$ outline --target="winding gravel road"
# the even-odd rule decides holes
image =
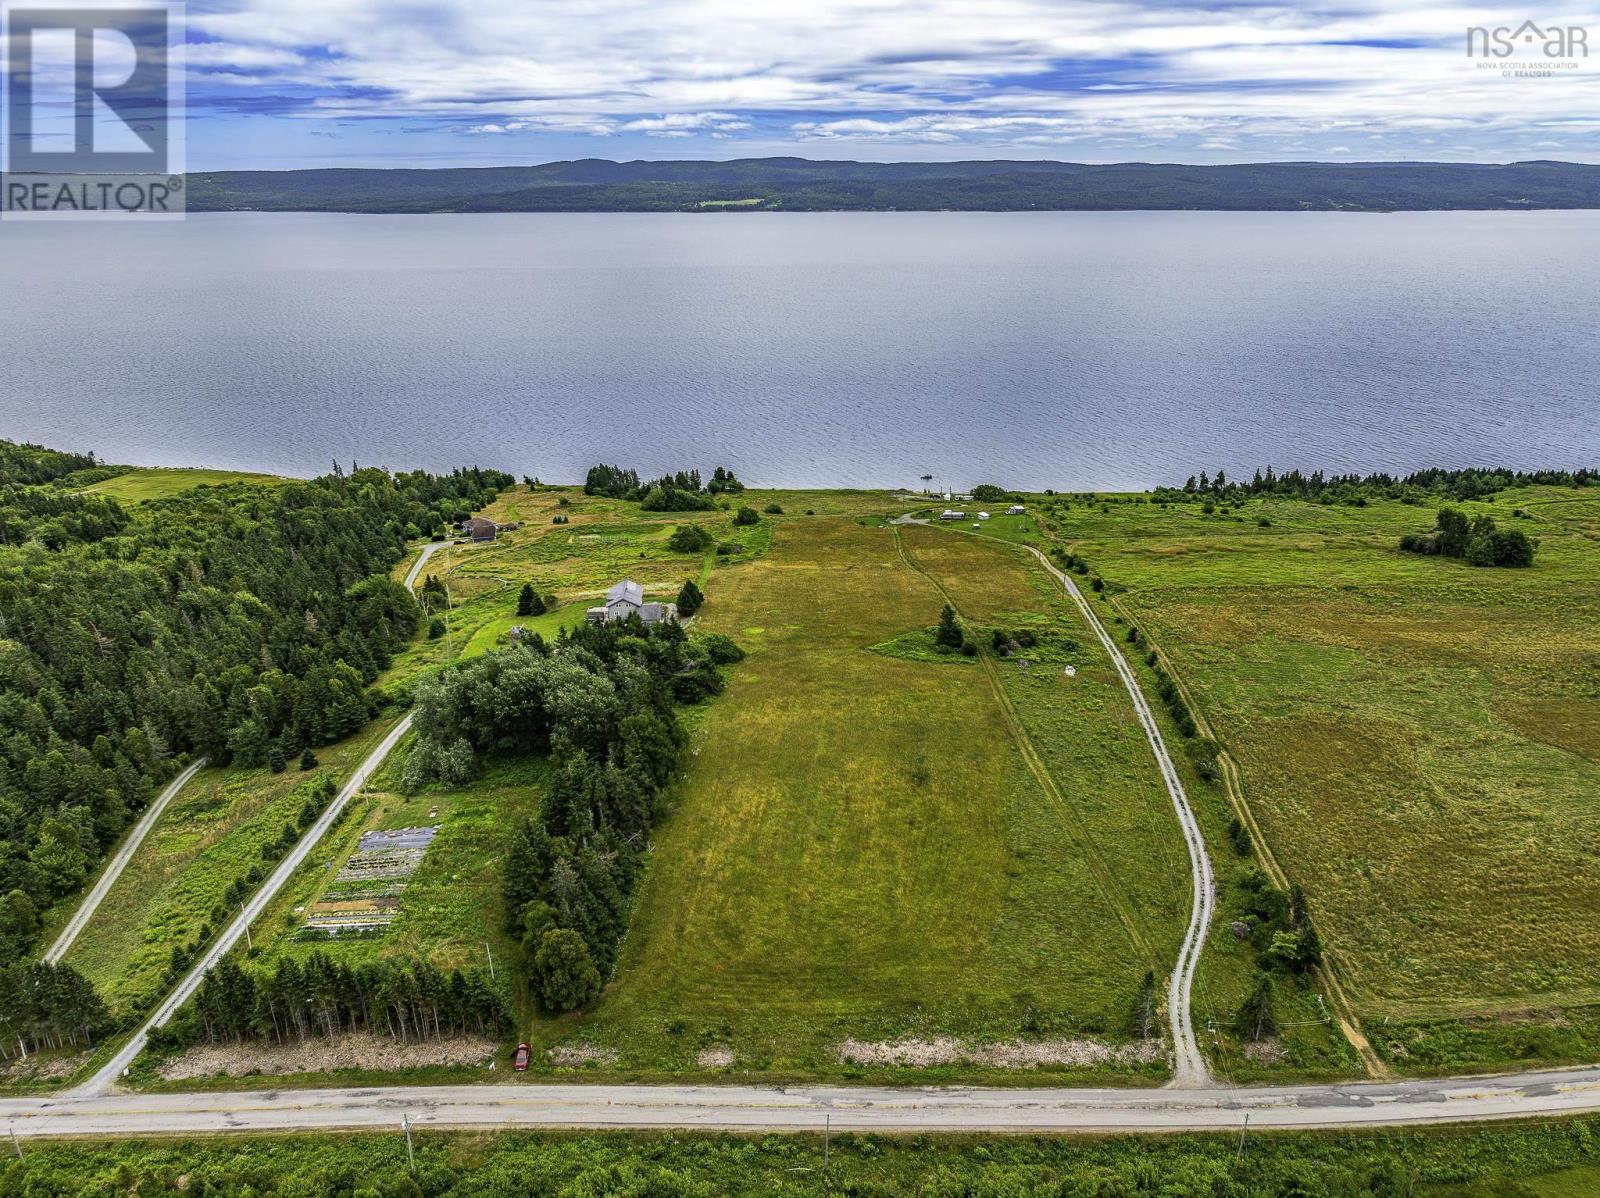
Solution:
[[[44,962],[54,964],[60,961],[89,921],[166,808],[182,788],[209,760],[203,756],[178,775],[147,809],[64,929],[43,957]]]
[[[434,554],[453,543],[447,540],[438,542],[429,542],[424,544],[418,559],[412,566],[405,577],[403,585],[410,589],[414,588],[417,580],[426,564]]]
[[[1171,1086],[1181,1088],[1202,1087],[1210,1081],[1210,1069],[1194,1034],[1191,1005],[1194,975],[1214,911],[1215,894],[1213,873],[1202,834],[1182,783],[1165,746],[1159,727],[1123,654],[1071,577],[1051,563],[1042,551],[1024,546],[1070,594],[1114,663],[1127,691],[1154,754],[1183,831],[1191,863],[1192,904],[1191,916],[1168,987],[1168,1011],[1174,1047],[1174,1068]]]

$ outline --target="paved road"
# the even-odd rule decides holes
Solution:
[[[251,898],[179,985],[168,995],[155,1012],[108,1063],[70,1094],[74,1096],[99,1095],[109,1089],[144,1047],[152,1030],[164,1025],[199,987],[206,971],[216,965],[245,934],[246,928],[259,916],[298,867],[305,861],[348,803],[409,729],[413,718],[408,713],[357,768],[328,807]]]
[[[1194,1035],[1191,1007],[1193,979],[1214,909],[1214,880],[1203,837],[1181,781],[1166,748],[1158,726],[1133,673],[1115,640],[1110,636],[1091,605],[1069,575],[1057,568],[1041,551],[1025,546],[1068,591],[1105,648],[1123,681],[1158,764],[1184,834],[1191,863],[1192,903],[1191,916],[1168,987],[1168,1009],[1175,1057],[1172,1087],[1202,1087],[1210,1081],[1210,1069]]]
[[[44,961],[53,964],[59,962],[84,928],[165,809],[181,789],[209,759],[202,757],[177,776],[147,809],[55,942],[44,955]]]
[[[1600,1112],[1600,1066],[1505,1077],[1320,1086],[1130,1090],[906,1089],[828,1087],[492,1085],[179,1094],[129,1094],[0,1100],[0,1118],[19,1136],[57,1137],[398,1128],[404,1112],[414,1125],[447,1128],[667,1128],[713,1130],[821,1131],[825,1117],[833,1129],[896,1132],[1142,1132],[1240,1129],[1248,1112],[1250,1128],[1295,1129],[1421,1124]]]

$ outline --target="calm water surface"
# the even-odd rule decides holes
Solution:
[[[895,485],[929,472],[957,487],[988,479],[1019,487],[1114,488],[1177,481],[1202,468],[1410,469],[1426,465],[1600,463],[1600,212],[1387,215],[1170,213],[347,216],[314,214],[198,215],[181,224],[0,224],[0,435],[94,450],[111,460],[321,473],[334,458],[402,467],[479,463],[554,479],[573,479],[598,458],[654,470],[725,463],[758,484]]]

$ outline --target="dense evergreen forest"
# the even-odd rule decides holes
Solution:
[[[1028,210],[1287,210],[1360,211],[1571,208],[1600,208],[1600,166],[1553,161],[1494,164],[1401,162],[1190,165],[1163,163],[1090,164],[1046,161],[862,162],[777,157],[723,161],[610,161],[594,159],[484,168],[300,170],[197,173],[189,176],[188,204],[190,211],[509,212],[606,211],[692,211],[734,214],[757,211]]]
[[[386,576],[410,539],[432,532],[482,506],[513,481],[509,475],[475,468],[441,476],[357,468],[287,485],[206,487],[125,509],[110,499],[75,494],[67,484],[99,470],[92,457],[0,443],[0,644],[0,964],[29,950],[40,910],[81,887],[99,859],[182,758],[199,755],[251,765],[332,741],[364,725],[379,700],[367,689],[422,618],[410,593]]]

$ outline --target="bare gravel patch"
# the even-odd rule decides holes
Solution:
[[[1115,1046],[1091,1039],[1056,1039],[974,1044],[942,1036],[882,1042],[864,1042],[848,1038],[837,1046],[838,1059],[844,1063],[869,1065],[925,1067],[961,1063],[1011,1069],[1024,1069],[1045,1066],[1151,1063],[1166,1059],[1166,1041],[1155,1039]]]
[[[553,1064],[564,1067],[576,1067],[588,1065],[612,1066],[617,1062],[618,1054],[615,1049],[583,1044],[557,1046],[548,1050],[548,1056]]]
[[[1256,1063],[1265,1064],[1277,1064],[1287,1059],[1287,1051],[1281,1039],[1277,1037],[1267,1037],[1260,1040],[1246,1044],[1243,1050],[1245,1056]]]
[[[253,1073],[270,1075],[325,1072],[342,1069],[395,1070],[435,1065],[482,1065],[492,1061],[498,1048],[495,1042],[481,1037],[465,1037],[409,1044],[369,1033],[350,1033],[329,1039],[317,1038],[298,1044],[196,1045],[159,1068],[162,1078],[173,1080],[219,1076],[238,1076]]]
[[[733,1066],[735,1059],[735,1054],[732,1048],[726,1045],[713,1045],[700,1050],[696,1057],[698,1067],[709,1069],[727,1068]]]
[[[0,1069],[0,1077],[8,1081],[56,1081],[69,1077],[77,1071],[88,1058],[89,1054],[84,1052],[65,1056],[41,1058],[37,1056],[25,1060],[17,1059]]]

